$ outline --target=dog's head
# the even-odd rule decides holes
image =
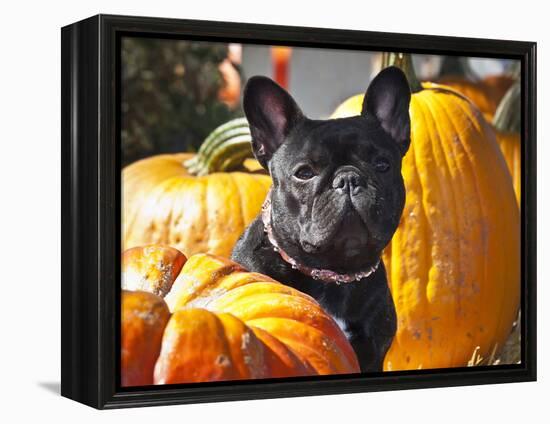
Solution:
[[[292,97],[272,80],[264,77],[254,77],[249,80],[244,92],[244,109],[251,128],[254,154],[260,163],[270,172],[273,182],[271,197],[272,208],[271,221],[274,234],[281,248],[309,267],[330,269],[340,272],[351,272],[375,263],[397,228],[404,205],[405,192],[400,163],[410,144],[409,106],[411,95],[405,75],[398,68],[390,67],[379,73],[369,86],[360,116],[333,120],[313,120],[306,118]]]

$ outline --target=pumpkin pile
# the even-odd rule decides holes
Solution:
[[[357,373],[359,367],[354,351],[336,323],[312,298],[261,274],[248,272],[230,260],[208,254],[197,254],[188,259],[176,249],[167,246],[151,245],[129,249],[123,253],[122,263],[121,336],[121,381],[123,386],[135,386],[247,379]]]
[[[385,359],[384,369],[389,370],[465,366],[475,350],[484,358],[488,358],[504,345],[517,314],[520,297],[520,232],[519,213],[510,174],[496,140],[494,130],[485,120],[479,110],[468,98],[445,86],[432,83],[420,83],[416,80],[409,55],[385,54],[385,66],[393,65],[401,67],[407,75],[413,92],[410,108],[411,124],[411,146],[403,160],[402,171],[406,187],[406,203],[399,227],[383,256],[398,317],[397,335]],[[363,95],[352,97],[335,111],[333,118],[360,115]]]

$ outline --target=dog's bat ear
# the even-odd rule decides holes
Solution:
[[[407,151],[410,144],[410,126],[409,107],[411,96],[411,91],[405,75],[399,68],[393,66],[384,69],[374,78],[368,88],[362,108],[362,116],[369,114],[376,117],[382,127],[398,144],[403,156]]]
[[[299,120],[303,119],[303,114],[294,100],[283,88],[267,77],[256,76],[249,79],[244,91],[243,108],[251,129],[253,153],[262,166],[267,169],[267,165],[272,156],[284,141],[286,137]]]

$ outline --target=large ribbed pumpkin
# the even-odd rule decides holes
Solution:
[[[127,166],[122,173],[123,206],[122,215],[123,250],[136,246],[154,243],[166,244],[176,247],[187,255],[204,252],[228,257],[235,243],[244,230],[258,214],[271,182],[268,176],[256,172],[260,167],[256,161],[249,160],[241,172],[225,172],[235,163],[235,146],[247,145],[250,152],[250,134],[245,120],[237,120],[225,125],[221,134],[230,138],[216,145],[220,138],[213,137],[205,142],[198,155],[184,153],[159,155],[144,159]],[[213,144],[217,147],[210,152],[207,148]],[[238,164],[242,163],[242,157],[236,157]]]
[[[261,274],[248,272],[237,264],[227,259],[207,254],[195,254],[183,265],[185,258],[177,249],[160,246],[135,247],[123,254],[122,283],[122,363],[121,378],[123,385],[144,385],[335,374],[360,372],[354,351],[336,323],[312,298]]]
[[[478,346],[478,354],[486,358],[503,346],[510,332],[518,310],[520,295],[520,231],[518,210],[510,176],[491,127],[482,117],[480,112],[467,98],[443,86],[427,83],[421,87],[415,79],[408,55],[391,55],[389,62],[404,67],[414,90],[410,106],[411,128],[411,146],[404,158],[402,168],[406,189],[406,203],[399,227],[383,256],[398,317],[398,331],[383,365],[388,370],[465,366]],[[362,103],[356,96],[340,107],[333,117],[353,116],[360,113]]]

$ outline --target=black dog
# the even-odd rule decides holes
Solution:
[[[266,274],[314,297],[341,326],[355,350],[363,372],[382,370],[383,360],[396,331],[396,315],[383,264],[380,260],[381,251],[389,242],[398,225],[405,202],[405,192],[401,169],[402,158],[408,149],[410,141],[409,103],[411,94],[405,75],[397,68],[390,67],[382,71],[370,84],[360,116],[333,120],[311,120],[305,117],[291,96],[267,77],[254,77],[249,80],[244,93],[244,109],[251,128],[254,154],[258,160],[271,174],[273,184],[261,214],[249,227],[235,246],[232,257],[250,270]]]

